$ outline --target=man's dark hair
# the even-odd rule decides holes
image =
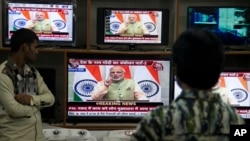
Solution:
[[[207,30],[195,29],[190,29],[183,32],[178,38],[173,46],[172,58],[173,56],[174,65],[176,65],[176,74],[180,81],[184,82],[189,86],[193,88],[200,89],[209,89],[213,87],[218,81],[219,77],[224,65],[225,56],[224,55],[224,48],[222,43],[220,39],[214,34]]]
[[[21,46],[21,45],[25,44],[25,43],[30,45],[32,43],[36,40],[39,41],[39,39],[37,35],[31,30],[29,29],[22,28],[14,32],[12,36],[11,37],[10,41],[11,51],[13,53],[17,52]]]

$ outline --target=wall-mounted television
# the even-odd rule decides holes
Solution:
[[[124,45],[128,45],[130,50],[134,50],[136,45],[159,45],[166,46],[168,45],[169,25],[169,9],[159,9],[137,8],[97,8],[97,44],[109,44]]]
[[[187,28],[199,28],[208,29],[212,31],[221,38],[222,41],[225,46],[231,47],[235,47],[235,49],[241,49],[240,46],[245,46],[249,44],[250,42],[249,33],[250,35],[250,7],[228,7],[211,6],[207,7],[188,7],[187,14]]]
[[[172,84],[172,69],[171,60],[167,58],[161,59],[148,59],[144,58],[144,59],[136,57],[134,59],[116,58],[95,58],[89,59],[70,57],[68,59],[67,74],[68,84],[66,116],[68,122],[80,123],[88,121],[101,122],[138,122],[140,118],[153,109],[160,105],[168,105],[170,100],[170,96]],[[109,69],[114,66],[121,66],[125,71],[124,79],[133,79],[140,89],[146,95],[146,99],[120,99],[120,95],[123,95],[123,93],[130,92],[133,88],[129,86],[122,87],[118,90],[114,92],[116,99],[105,99],[93,100],[92,95],[98,83],[109,78]]]
[[[2,34],[3,42],[3,46],[7,48],[10,44],[10,39],[13,33],[18,29],[23,28],[27,28],[33,30],[38,36],[40,41],[40,45],[44,47],[75,47],[75,39],[74,22],[75,24],[74,15],[74,3],[67,1],[59,1],[55,2],[55,1],[49,3],[44,1],[14,0],[4,0],[2,4],[3,8],[2,9],[2,13],[3,17],[2,24],[3,36]]]

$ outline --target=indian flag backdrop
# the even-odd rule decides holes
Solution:
[[[28,20],[30,19],[30,16],[29,11],[18,11],[14,10],[11,8],[8,9],[9,17],[8,16],[9,23],[8,21],[9,25],[9,31],[15,31],[20,28],[23,28]]]
[[[57,12],[47,12],[47,18],[51,20],[58,28],[59,31],[62,32],[67,32],[68,28],[67,29],[67,24],[66,17],[63,11],[59,11]]]
[[[144,14],[140,15],[140,19],[143,24],[144,24],[146,28],[150,33],[150,35],[158,35],[159,33],[157,27],[157,21],[155,15],[152,13],[148,13],[150,14]]]
[[[98,81],[101,81],[102,79],[100,70],[99,65],[83,65],[80,67],[85,69],[85,71],[83,72],[75,72],[74,75],[73,85],[72,90],[74,94],[73,101],[82,101],[91,100],[91,93]]]
[[[120,25],[125,22],[125,19],[124,14],[119,14],[121,13],[117,14],[112,14],[110,17],[110,28],[109,26],[110,30],[109,33],[104,33],[107,34],[116,34],[118,31]]]
[[[250,104],[250,100],[249,93],[250,83],[249,78],[245,77],[248,75],[250,76],[250,73],[222,73],[222,74],[219,80],[220,84],[221,87],[225,87],[226,88],[231,92],[230,94],[234,96],[240,105],[241,106],[249,106]]]
[[[161,89],[159,77],[158,72],[157,70],[153,68],[153,65],[148,65],[150,66],[133,66],[133,78],[140,86],[142,90],[146,93],[148,98],[150,102],[161,102]]]

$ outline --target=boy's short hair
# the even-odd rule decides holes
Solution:
[[[224,48],[222,43],[220,39],[216,35],[211,32],[207,30],[197,29],[189,29],[181,34],[176,41],[173,46],[173,55],[172,55],[175,67],[176,67],[176,75],[180,81],[184,82],[189,86],[193,88],[202,89],[209,89],[213,87],[217,82],[224,65]]]

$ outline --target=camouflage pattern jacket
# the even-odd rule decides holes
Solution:
[[[245,124],[245,121],[237,114],[236,110],[229,105],[223,102],[219,94],[212,94],[211,91],[186,90],[181,92],[180,96],[168,106],[161,106],[153,110],[140,121],[135,132],[132,136],[131,140],[134,141],[229,141],[230,125],[234,124],[236,125]]]

